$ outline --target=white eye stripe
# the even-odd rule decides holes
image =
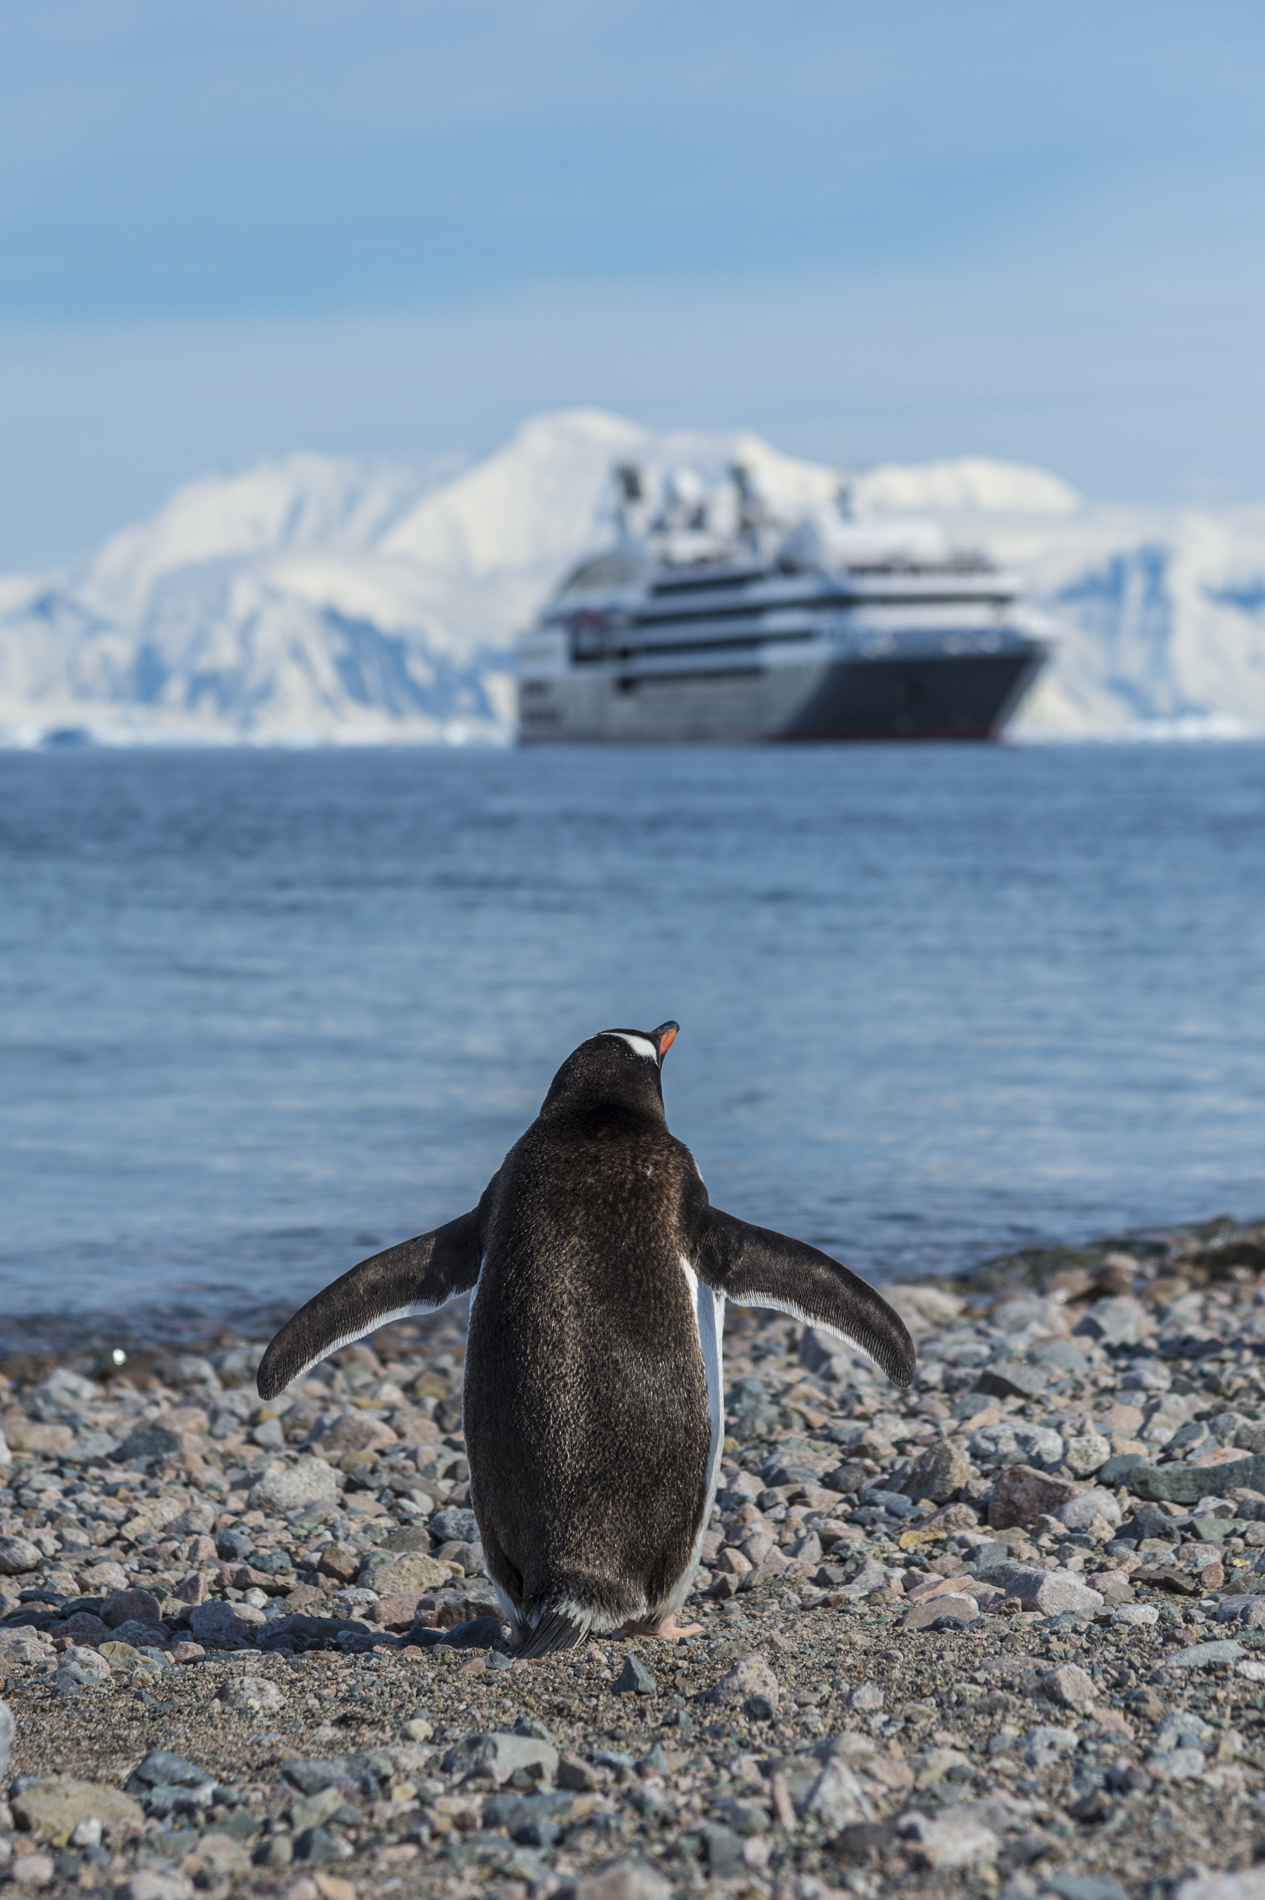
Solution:
[[[636,1054],[654,1061],[658,1063],[658,1053],[655,1047],[648,1039],[627,1032],[607,1032],[611,1035],[625,1041],[632,1048]]]

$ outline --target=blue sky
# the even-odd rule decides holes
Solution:
[[[753,425],[790,450],[851,463],[983,452],[1049,464],[1093,495],[1151,501],[1265,495],[1265,383],[1261,377],[1265,120],[1259,108],[1265,14],[1246,0],[1000,0],[658,4],[397,0],[181,0],[15,0],[0,13],[0,566],[27,566],[71,553],[155,503],[176,479],[298,446],[405,457],[487,449],[533,409],[595,402],[658,424]]]

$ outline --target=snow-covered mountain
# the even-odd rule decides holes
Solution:
[[[612,415],[584,410],[534,418],[493,456],[447,478],[307,454],[182,486],[151,519],[123,531],[82,564],[53,574],[0,578],[0,735],[24,744],[60,730],[88,732],[105,741],[355,742],[505,739],[512,729],[511,646],[565,566],[606,533],[610,464],[635,459],[653,476],[686,464],[716,485],[734,460],[747,464],[774,513],[788,518],[834,497],[837,472],[786,457],[753,435],[653,433]],[[877,467],[854,481],[855,503],[867,514],[935,514],[958,541],[983,547],[1020,570],[1064,630],[1056,658],[1023,710],[1021,729],[1034,736],[1265,730],[1265,506],[1165,513],[1090,505],[1053,474],[1017,465],[968,458],[919,467]]]

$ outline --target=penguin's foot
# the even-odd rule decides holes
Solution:
[[[625,1636],[651,1636],[670,1643],[703,1632],[703,1625],[696,1623],[684,1627],[677,1625],[674,1614],[670,1614],[657,1623],[645,1621],[629,1621],[624,1624],[619,1633]]]

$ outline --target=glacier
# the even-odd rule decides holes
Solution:
[[[109,744],[502,743],[513,737],[512,645],[564,568],[609,532],[610,465],[636,459],[654,476],[687,464],[715,483],[734,460],[746,463],[775,513],[789,517],[833,499],[838,471],[793,458],[748,432],[653,431],[603,411],[578,410],[533,417],[491,456],[447,474],[306,453],[181,485],[150,519],[123,530],[87,558],[50,573],[0,577],[0,743],[26,746],[79,737]],[[1216,736],[1265,733],[1265,505],[1157,510],[1089,502],[1052,472],[968,456],[932,464],[878,466],[853,478],[854,504],[866,514],[936,516],[957,543],[982,548],[1019,571],[1060,630],[1056,652],[1013,729],[1019,739]]]

